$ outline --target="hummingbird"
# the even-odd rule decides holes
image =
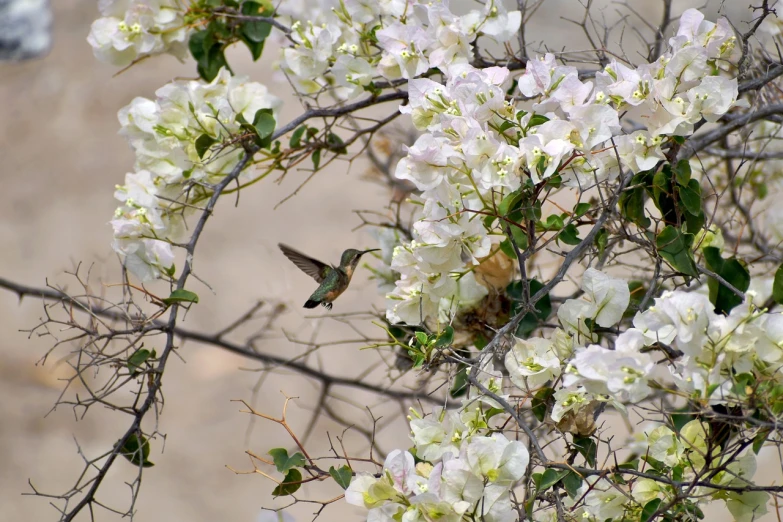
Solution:
[[[286,245],[279,243],[279,247],[285,256],[295,264],[298,268],[318,282],[319,286],[306,302],[304,308],[314,308],[321,304],[331,311],[333,301],[343,293],[348,287],[355,269],[362,255],[371,252],[381,250],[377,249],[362,250],[348,249],[343,252],[339,266],[331,266],[310,257]]]

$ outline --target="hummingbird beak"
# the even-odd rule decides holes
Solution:
[[[377,248],[375,249],[371,249],[363,251],[362,251],[360,255],[363,255],[367,253],[376,251],[380,251],[382,249]]]

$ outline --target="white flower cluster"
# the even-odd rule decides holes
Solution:
[[[641,454],[656,461],[666,469],[680,468],[684,480],[692,480],[705,465],[708,455],[710,427],[696,419],[687,423],[676,432],[662,425],[646,430],[642,443],[639,449]],[[736,522],[749,522],[756,520],[767,512],[768,493],[759,491],[729,491],[703,486],[694,489],[692,498],[724,500],[728,510]],[[756,457],[752,451],[746,450],[725,463],[721,460],[730,458],[727,454],[721,457],[719,448],[713,445],[711,458],[715,460],[715,467],[721,470],[709,481],[718,486],[744,487],[751,484],[756,470]],[[672,502],[677,494],[674,488],[648,478],[644,478],[635,482],[631,492],[633,499],[642,505],[656,498],[660,498],[665,502]],[[600,521],[608,517],[597,516]],[[606,515],[606,513],[593,513],[597,515]]]
[[[114,249],[123,256],[127,267],[143,281],[154,279],[173,269],[174,256],[170,242],[177,240],[183,230],[185,217],[212,195],[211,186],[230,173],[244,155],[243,149],[236,145],[223,147],[218,151],[199,151],[198,138],[217,147],[239,133],[240,125],[236,118],[240,114],[249,122],[259,109],[272,109],[276,114],[282,102],[269,93],[264,85],[232,76],[224,68],[210,84],[200,81],[180,81],[167,84],[156,92],[157,100],[137,97],[117,114],[122,126],[121,133],[129,142],[136,154],[135,172],[127,174],[125,184],[116,188],[115,196],[121,203],[111,223],[114,230]]]
[[[762,313],[750,304],[753,296],[726,316],[716,315],[708,298],[701,293],[678,291],[664,293],[651,307],[635,316],[633,326],[616,337],[613,350],[599,345],[593,326],[612,328],[619,323],[631,300],[627,283],[591,268],[584,273],[581,298],[566,300],[558,310],[559,327],[547,338],[518,339],[504,358],[510,387],[500,372],[494,371],[490,362],[479,371],[481,385],[508,401],[509,395],[531,396],[544,385],[554,386],[554,404],[548,416],[563,431],[595,430],[593,415],[600,403],[609,403],[622,411],[648,397],[656,361],[643,348],[662,343],[685,354],[668,364],[678,387],[687,392],[697,392],[694,397],[717,403],[738,398],[733,388],[736,374],[755,372],[760,379],[783,381],[783,313]],[[359,473],[346,494],[347,502],[370,509],[367,520],[428,520],[432,518],[458,521],[462,515],[484,508],[483,520],[514,520],[515,513],[508,501],[508,494],[528,464],[528,455],[521,443],[509,442],[501,434],[486,435],[488,423],[481,402],[494,409],[499,406],[491,397],[464,400],[463,410],[437,412],[425,418],[418,415],[410,421],[416,456],[424,462],[414,465],[413,455],[399,450],[390,453],[380,477]],[[659,497],[664,503],[674,500],[679,490],[651,479],[640,479],[622,487],[603,478],[587,477],[576,496],[562,499],[577,519],[594,521],[639,519],[645,503]],[[664,425],[649,429],[645,438],[634,449],[669,470],[677,467],[686,481],[705,467],[710,427],[694,419],[676,433]],[[699,501],[722,500],[737,521],[748,522],[766,512],[767,493],[730,491],[703,486],[692,497]],[[748,450],[709,480],[717,486],[743,486],[749,484],[755,470],[755,456]],[[536,521],[557,520],[555,508],[546,501],[534,509]],[[719,447],[711,446],[720,469]]]
[[[94,21],[87,41],[93,48],[94,54],[98,60],[120,67],[125,67],[137,60],[149,56],[168,52],[183,61],[186,56],[188,31],[183,16],[186,10],[185,0],[100,0],[99,9],[103,17]]]
[[[408,150],[408,156],[398,163],[396,177],[412,181],[421,192],[421,218],[414,224],[414,239],[396,250],[390,267],[400,274],[396,289],[387,295],[387,318],[393,323],[419,324],[421,319],[435,316],[442,301],[458,304],[464,300],[459,282],[476,287],[469,274],[502,235],[485,224],[478,211],[493,212],[502,197],[526,183],[537,183],[558,173],[566,185],[584,190],[602,181],[614,179],[619,174],[618,157],[623,168],[635,172],[652,168],[664,158],[660,145],[670,136],[691,135],[698,120],[715,121],[735,104],[738,94],[737,79],[717,75],[717,63],[730,55],[736,38],[726,19],[708,23],[700,12],[692,9],[683,13],[677,35],[670,39],[671,50],[652,63],[631,69],[615,60],[596,74],[595,82],[582,82],[575,67],[557,65],[553,54],[531,61],[517,83],[520,94],[537,100],[527,113],[507,100],[506,89],[510,74],[506,68],[476,69],[464,63],[445,67],[446,85],[424,78],[409,80],[409,104],[399,109],[410,114],[416,127],[425,132]],[[618,113],[635,106],[649,128],[623,134]],[[481,292],[469,291],[473,299]]]
[[[516,513],[512,508],[510,493],[516,482],[523,477],[529,462],[528,451],[521,442],[508,440],[503,434],[481,435],[487,430],[481,409],[466,410],[460,415],[452,411],[442,412],[439,418],[426,417],[413,419],[411,425],[417,456],[424,461],[416,464],[413,455],[406,451],[394,450],[387,457],[379,478],[367,473],[358,473],[353,479],[345,495],[347,503],[368,508],[367,520],[390,522],[402,520],[408,522],[431,520],[458,522],[467,514],[488,522],[510,522],[516,519]]]
[[[582,286],[583,298],[567,300],[558,308],[558,318],[562,327],[555,330],[550,339],[536,337],[517,341],[505,357],[505,365],[512,383],[521,389],[534,391],[548,381],[554,381],[560,376],[560,387],[555,392],[551,419],[558,423],[570,412],[575,414],[584,407],[594,405],[596,401],[610,401],[622,410],[622,403],[635,403],[645,398],[650,392],[647,382],[654,365],[651,355],[641,352],[646,340],[640,331],[632,328],[617,337],[613,350],[594,344],[597,340],[587,321],[608,329],[619,323],[630,301],[630,293],[626,282],[606,275],[590,267],[584,274]]]
[[[488,0],[481,10],[473,10],[460,17],[451,11],[447,0],[420,2],[416,0],[388,0],[379,2],[364,0],[346,0],[341,2],[317,23],[296,21],[293,25],[291,36],[295,43],[284,50],[282,66],[301,92],[316,93],[334,81],[338,87],[337,94],[343,98],[351,98],[359,95],[375,79],[382,77],[388,80],[416,78],[434,67],[445,71],[453,64],[470,62],[473,58],[472,44],[480,34],[488,36],[499,42],[505,42],[513,37],[521,22],[521,13],[517,11],[507,12],[499,0]]]
[[[754,293],[748,290],[745,302],[737,306],[726,316],[714,313],[712,304],[705,295],[699,293],[675,291],[665,293],[655,300],[655,304],[634,318],[634,325],[644,336],[646,344],[661,342],[683,352],[683,356],[674,361],[670,367],[673,377],[680,388],[716,404],[733,397],[733,376],[745,373],[756,373],[783,383],[783,312],[763,313],[753,303]]]
[[[629,303],[630,297],[626,281],[612,278],[594,269],[588,269],[583,279],[584,298],[565,301],[558,310],[559,327],[548,339],[537,337],[517,341],[505,357],[505,365],[512,383],[522,390],[534,391],[546,382],[559,380],[561,387],[554,392],[555,404],[550,418],[559,423],[568,412],[576,412],[596,401],[610,401],[622,410],[623,403],[635,404],[647,397],[651,391],[648,384],[656,364],[646,348],[661,343],[684,354],[668,364],[673,380],[682,391],[713,403],[722,403],[738,398],[733,390],[736,374],[754,373],[761,378],[783,382],[783,312],[761,312],[753,303],[754,293],[749,291],[745,302],[732,310],[728,316],[716,314],[708,297],[702,293],[681,291],[666,292],[645,311],[635,314],[632,327],[616,336],[613,350],[594,344],[597,340],[587,321],[608,328],[619,322]]]
[[[683,503],[676,488],[650,478],[639,478],[625,485],[612,482],[604,478],[587,477],[577,491],[575,498],[565,497],[562,503],[573,520],[593,522],[640,520],[644,506],[655,499],[660,499],[663,505],[673,502]],[[679,467],[685,480],[692,480],[704,464],[707,453],[706,438],[710,428],[698,421],[690,421],[677,434],[663,425],[648,432],[642,454],[661,463],[667,469]],[[722,500],[736,522],[751,522],[758,519],[767,512],[768,493],[757,491],[741,492],[700,486],[694,488],[689,498],[701,504],[714,500]],[[710,481],[717,486],[741,487],[749,485],[756,469],[755,455],[750,451],[746,451],[731,462],[724,464],[718,459],[717,466],[725,466],[724,470],[717,473]],[[557,510],[543,502],[537,502],[534,512],[534,520],[538,522],[554,522],[558,521]],[[577,498],[582,501],[575,506]]]

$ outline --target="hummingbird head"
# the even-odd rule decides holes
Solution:
[[[371,249],[362,251],[353,249],[348,249],[343,252],[340,263],[341,268],[345,269],[347,273],[352,273],[355,268],[358,264],[362,255],[367,254],[365,253],[381,250],[379,249]]]

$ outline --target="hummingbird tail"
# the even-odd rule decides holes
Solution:
[[[304,304],[304,308],[313,309],[311,308],[316,308],[320,303],[320,302],[310,299]]]

